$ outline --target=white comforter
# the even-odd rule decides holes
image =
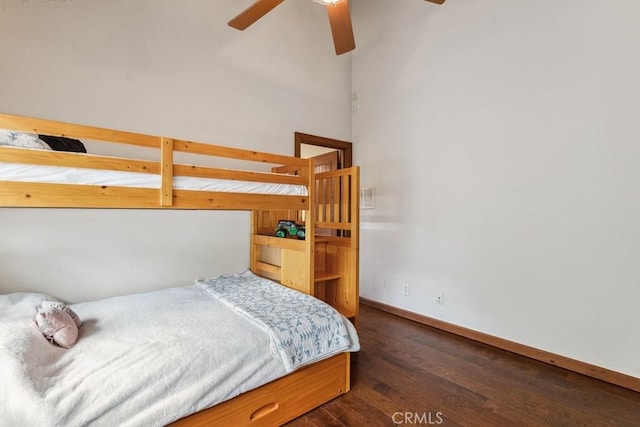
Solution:
[[[228,399],[284,375],[286,371],[285,365],[270,352],[270,335],[254,322],[234,312],[198,285],[79,304],[71,306],[83,321],[78,342],[72,349],[63,349],[49,344],[32,323],[36,307],[46,296],[39,294],[0,294],[0,426],[88,426],[163,425]],[[356,336],[352,350],[358,349]]]

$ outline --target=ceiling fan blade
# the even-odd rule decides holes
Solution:
[[[442,4],[447,0],[426,0],[426,1],[437,4]]]
[[[355,49],[355,43],[349,7],[348,0],[335,4],[326,6],[328,13],[336,54],[339,55],[351,51]]]
[[[239,30],[244,30],[285,0],[258,0],[237,16],[228,22],[228,25]]]

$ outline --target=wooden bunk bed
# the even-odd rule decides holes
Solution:
[[[151,187],[76,183],[23,181],[5,178],[0,171],[0,207],[31,207],[246,210],[252,211],[250,252],[251,270],[255,273],[326,301],[358,326],[359,167],[315,174],[311,160],[176,139],[4,114],[0,114],[0,128],[30,133],[130,145],[155,149],[157,161],[54,151],[32,150],[0,146],[0,164],[79,169],[104,172],[123,172],[156,176],[158,184]],[[286,376],[210,408],[177,421],[175,425],[275,425],[284,423],[348,391],[350,386],[349,353],[342,353],[303,368]],[[266,194],[259,192],[221,191],[175,188],[177,177],[187,177],[302,188],[302,194]],[[175,153],[199,154],[205,157],[242,160],[261,167],[271,164],[278,173],[261,170],[234,170],[198,165],[179,164],[174,161]],[[294,219],[306,225],[306,239],[274,237],[274,227],[279,219]]]

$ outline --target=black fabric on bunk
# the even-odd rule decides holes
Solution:
[[[60,151],[79,152],[86,153],[87,151],[84,145],[80,140],[63,137],[52,136],[46,135],[39,135],[40,139],[48,144],[53,150]]]

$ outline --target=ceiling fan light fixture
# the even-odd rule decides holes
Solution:
[[[352,25],[348,0],[312,0],[315,2],[325,6],[327,10],[336,54],[339,55],[349,52],[355,49],[355,42]],[[229,26],[238,30],[244,30],[250,26],[284,1],[285,0],[254,0],[253,4],[228,22]],[[442,5],[446,0],[425,0],[429,2]]]
[[[325,5],[335,5],[339,3],[341,3],[346,0],[313,0],[314,2],[319,3]]]

